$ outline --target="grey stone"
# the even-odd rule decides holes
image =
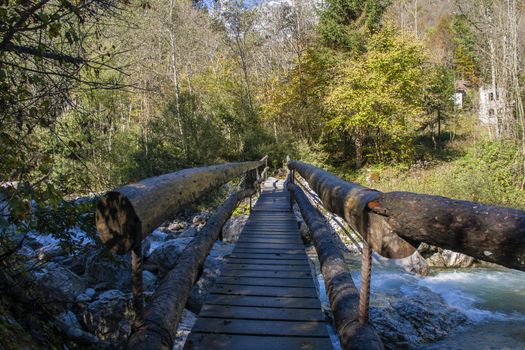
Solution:
[[[225,224],[222,229],[222,233],[223,241],[233,243],[237,241],[241,232],[245,225],[248,219],[249,215],[238,215],[230,218]]]
[[[178,238],[164,242],[157,247],[151,254],[147,260],[147,265],[152,266],[156,266],[157,269],[161,278],[165,276],[175,265],[178,258],[185,247],[190,242],[192,238]]]
[[[89,284],[96,290],[117,289],[130,289],[131,285],[131,259],[129,254],[125,256],[120,256],[104,252],[102,253],[94,254],[89,257],[86,262],[85,276]]]
[[[226,263],[227,257],[233,251],[233,245],[217,241],[214,245],[209,255],[205,261],[202,274],[197,282],[193,287],[187,303],[187,308],[193,312],[198,313],[200,310],[204,302],[207,295],[213,286],[220,273],[221,269],[224,265]]]
[[[118,290],[110,290],[101,294],[98,299],[91,303],[82,311],[81,318],[86,330],[98,336],[100,339],[110,341],[114,343],[121,343],[125,341],[131,332],[131,328],[134,317],[134,313],[130,294],[126,294]]]
[[[375,292],[372,298],[370,312],[372,323],[383,341],[386,349],[411,349],[420,347],[425,344],[434,342],[445,336],[451,331],[459,326],[468,322],[466,315],[446,304],[439,295],[424,287],[419,287],[416,294],[407,296],[402,294],[390,295]]]
[[[57,311],[60,312],[68,309],[75,300],[77,295],[81,293],[86,289],[86,281],[66,268],[56,263],[47,263],[41,271],[35,273],[36,280],[40,287],[40,298],[42,302],[47,304]]]
[[[155,290],[157,278],[152,272],[146,270],[144,271],[143,272],[143,287],[144,291],[153,291]]]

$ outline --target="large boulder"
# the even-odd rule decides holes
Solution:
[[[209,292],[213,286],[216,280],[219,276],[222,268],[226,262],[227,258],[232,251],[234,246],[233,245],[217,241],[214,245],[209,255],[205,261],[202,274],[197,282],[193,287],[187,303],[187,308],[193,312],[198,313],[200,310]]]
[[[56,263],[48,263],[39,271],[35,273],[35,278],[40,288],[38,292],[40,301],[50,307],[58,313],[67,310],[75,300],[77,295],[82,293],[86,288],[86,281],[66,268]]]
[[[395,295],[390,294],[374,293],[371,299],[370,316],[374,327],[382,339],[386,349],[409,349],[418,348],[425,344],[437,341],[459,326],[468,322],[468,317],[456,309],[448,306],[439,295],[424,287],[418,287],[417,292],[408,296],[401,292]]]
[[[113,343],[121,343],[125,341],[130,333],[134,317],[134,313],[131,294],[127,294],[117,290],[109,290],[100,294],[97,300],[91,303],[82,311],[81,316],[85,329],[94,334],[103,340],[109,341]]]
[[[186,246],[191,240],[193,238],[190,237],[186,238],[182,238],[172,239],[162,243],[151,253],[147,260],[147,264],[149,269],[153,267],[154,270],[158,271],[160,278],[164,277],[175,265],[178,258]]]
[[[236,242],[239,238],[239,236],[243,229],[249,217],[248,215],[238,215],[230,218],[225,224],[222,229],[222,235],[223,241],[227,242],[232,243]]]
[[[87,258],[85,272],[85,276],[90,285],[97,290],[120,289],[131,289],[131,260],[130,255],[120,256],[104,251],[102,252],[93,254]]]

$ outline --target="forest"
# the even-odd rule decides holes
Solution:
[[[12,240],[17,234],[50,233],[70,249],[80,245],[69,233],[79,229],[94,237],[94,200],[106,191],[150,177],[192,167],[260,159],[267,154],[273,172],[282,167],[287,155],[330,171],[345,179],[384,191],[410,191],[515,208],[525,209],[525,1],[519,0],[43,0],[0,0],[0,270],[25,264],[19,254],[24,240]]]

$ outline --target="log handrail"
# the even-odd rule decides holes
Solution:
[[[352,227],[360,233],[376,252],[388,258],[401,258],[412,254],[418,245],[422,242],[469,255],[477,259],[520,270],[525,271],[525,211],[452,199],[444,197],[406,192],[393,192],[383,193],[351,182],[347,182],[326,171],[299,161],[288,161],[289,170],[295,170],[304,178],[321,199],[326,209],[344,218]]]
[[[360,320],[359,315],[359,293],[352,279],[351,273],[342,253],[334,243],[328,226],[323,215],[310,202],[300,187],[288,181],[287,188],[292,194],[311,233],[313,242],[319,259],[321,269],[334,319],[334,325],[340,337],[343,349],[383,350],[382,341],[367,320]]]
[[[143,180],[139,182],[121,187],[108,193],[98,202],[96,210],[96,225],[99,236],[103,243],[114,252],[122,254],[130,251],[137,240],[142,240],[161,224],[186,205],[191,203],[210,190],[223,184],[235,177],[262,166],[266,164],[267,156],[258,161],[232,163],[187,169]]]

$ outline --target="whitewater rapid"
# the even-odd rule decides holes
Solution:
[[[506,269],[496,269],[480,268],[476,269],[436,270],[429,276],[423,277],[407,273],[399,269],[382,267],[375,264],[371,287],[373,296],[374,291],[389,294],[395,294],[400,292],[404,295],[417,296],[424,287],[441,296],[445,303],[463,313],[468,317],[469,322],[463,326],[457,328],[446,337],[435,343],[424,345],[422,349],[525,349],[525,272]],[[354,281],[359,285],[359,271],[353,274]]]

